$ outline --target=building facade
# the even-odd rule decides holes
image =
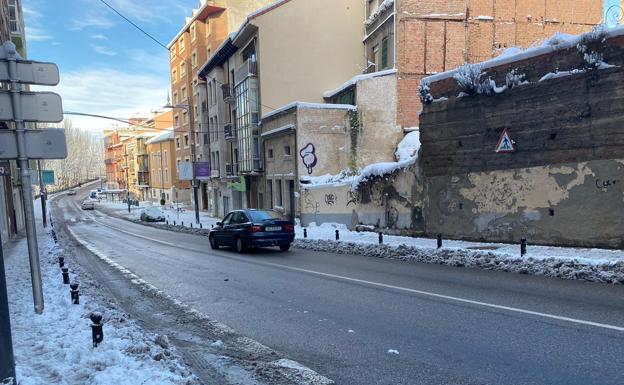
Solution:
[[[174,189],[176,173],[175,168],[176,164],[174,158],[175,151],[174,142],[175,135],[172,128],[161,133],[146,141],[146,152],[148,156],[148,167],[150,172],[149,181],[149,188],[146,200],[167,204],[174,203]]]

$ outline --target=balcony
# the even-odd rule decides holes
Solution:
[[[224,136],[226,140],[231,141],[236,139],[236,131],[231,123],[228,123],[224,125]]]
[[[257,76],[257,61],[246,60],[244,64],[237,69],[235,75],[236,82],[239,83],[246,79],[247,77],[252,76]]]
[[[226,163],[226,167],[225,165],[226,171],[226,175],[229,177],[236,176],[238,173],[238,165],[236,164]]]
[[[220,176],[220,171],[217,169],[212,169],[211,172],[211,178],[219,178]]]
[[[235,101],[234,94],[232,87],[228,84],[222,84],[221,87],[223,95],[223,99],[225,103],[231,104]]]

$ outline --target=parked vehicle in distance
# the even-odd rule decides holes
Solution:
[[[73,189],[69,189],[67,192],[67,195],[76,195],[76,193],[77,193],[75,189],[71,188]]]
[[[82,211],[83,210],[94,210],[95,206],[95,204],[93,200],[89,199],[85,199],[81,204]]]
[[[232,211],[210,231],[209,238],[210,244],[212,249],[217,249],[221,246],[232,246],[240,253],[244,252],[250,247],[278,246],[283,251],[288,251],[295,236],[294,230],[295,226],[292,221],[282,219],[279,214],[271,210],[249,209]]]

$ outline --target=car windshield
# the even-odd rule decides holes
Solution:
[[[255,211],[249,211],[248,214],[253,222],[259,222],[276,219],[280,219],[280,215],[278,213],[271,211],[257,210],[253,210]]]

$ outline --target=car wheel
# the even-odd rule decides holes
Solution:
[[[217,242],[214,238],[213,236],[209,236],[209,239],[210,245],[213,250],[215,249],[219,249],[219,246]]]
[[[247,248],[242,239],[240,238],[236,238],[235,243],[235,248],[238,253],[243,253],[245,252]]]
[[[290,246],[290,244],[283,244],[279,245],[280,250],[283,252],[285,252],[289,250]]]

